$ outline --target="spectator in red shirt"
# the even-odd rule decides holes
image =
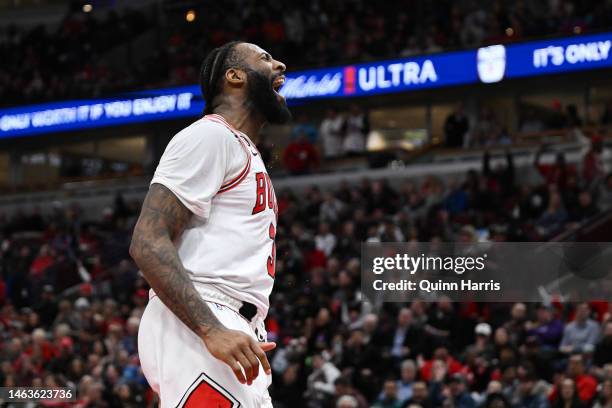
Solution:
[[[289,172],[296,175],[302,174],[306,174],[318,166],[319,162],[319,156],[317,151],[313,145],[308,140],[305,134],[300,134],[297,139],[289,144],[285,150],[284,155],[284,163]]]
[[[554,184],[561,190],[565,189],[568,184],[568,178],[571,176],[575,176],[575,168],[571,165],[567,164],[565,156],[563,152],[557,152],[554,163],[550,164],[542,164],[540,159],[547,148],[547,144],[542,144],[541,148],[537,151],[534,161],[534,165],[546,181],[547,186],[548,185]]]
[[[33,261],[30,267],[30,272],[33,278],[37,279],[42,277],[44,271],[54,262],[54,258],[50,252],[49,246],[45,244],[41,246],[37,257]]]
[[[574,354],[569,358],[567,372],[568,377],[574,380],[579,399],[583,403],[588,405],[593,399],[596,394],[598,384],[595,378],[585,372],[584,360],[582,354]],[[549,398],[552,402],[557,398],[559,391],[558,386],[555,385]]]
[[[422,379],[429,382],[432,377],[432,373],[433,365],[436,360],[440,360],[445,363],[448,371],[448,375],[452,376],[453,374],[460,373],[463,369],[462,365],[450,355],[446,347],[439,347],[435,350],[433,359],[425,361],[421,368],[420,373]]]

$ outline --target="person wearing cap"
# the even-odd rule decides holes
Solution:
[[[489,358],[493,357],[493,347],[490,341],[492,331],[491,326],[487,323],[483,322],[476,325],[474,330],[475,336],[475,343],[467,347],[466,354],[472,354]]]

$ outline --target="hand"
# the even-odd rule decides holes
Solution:
[[[256,342],[252,337],[240,331],[232,330],[224,328],[216,328],[209,331],[203,338],[205,345],[213,356],[227,364],[234,372],[239,382],[245,384],[251,385],[254,379],[258,376],[260,362],[267,376],[271,374],[271,368],[265,353],[275,348],[276,344],[271,342],[261,343]]]

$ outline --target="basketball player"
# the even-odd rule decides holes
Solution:
[[[151,287],[150,299],[141,321],[138,343],[142,369],[150,385],[159,395],[162,407],[272,407],[267,389],[271,381],[271,370],[265,352],[274,348],[276,344],[267,342],[264,323],[274,280],[277,210],[275,193],[261,157],[253,141],[265,123],[285,123],[291,116],[284,99],[278,92],[284,81],[285,65],[256,45],[242,42],[232,42],[214,50],[206,57],[201,70],[201,86],[206,105],[205,116],[176,134],[167,146],[154,175],[132,238],[130,253]]]

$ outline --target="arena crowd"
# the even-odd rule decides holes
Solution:
[[[208,0],[195,7],[193,23],[185,22],[185,7],[157,7],[108,11],[94,2],[94,10],[85,14],[80,1],[71,2],[64,17],[57,23],[27,28],[12,25],[0,27],[0,53],[9,57],[0,60],[0,105],[11,105],[48,100],[99,96],[128,90],[197,83],[199,64],[207,51],[230,40],[241,39],[259,44],[276,56],[281,56],[291,70],[301,68],[385,58],[393,58],[523,40],[535,37],[578,34],[609,29],[612,24],[612,3],[605,1],[586,0],[466,1],[441,0],[434,2],[423,0],[405,0],[390,2],[303,0],[292,2],[289,10],[278,0],[230,0],[220,5]]]
[[[578,169],[559,159],[551,166],[534,163],[542,181],[533,185],[517,182],[510,153],[505,166],[491,166],[486,154],[481,171],[471,171],[463,179],[443,180],[433,177],[393,184],[383,180],[363,180],[358,183],[344,182],[325,192],[314,186],[302,192],[278,191],[277,274],[267,325],[269,339],[279,344],[270,356],[274,378],[271,393],[277,407],[461,407],[508,407],[527,408],[612,406],[612,302],[596,301],[587,304],[453,303],[443,298],[435,303],[373,304],[360,293],[360,246],[361,242],[438,241],[543,241],[608,209],[612,200],[612,175]],[[0,385],[69,385],[78,388],[76,407],[151,407],[155,398],[140,370],[136,343],[139,320],[148,299],[148,287],[127,253],[140,202],[126,202],[121,197],[96,220],[83,219],[79,204],[0,217]]]

